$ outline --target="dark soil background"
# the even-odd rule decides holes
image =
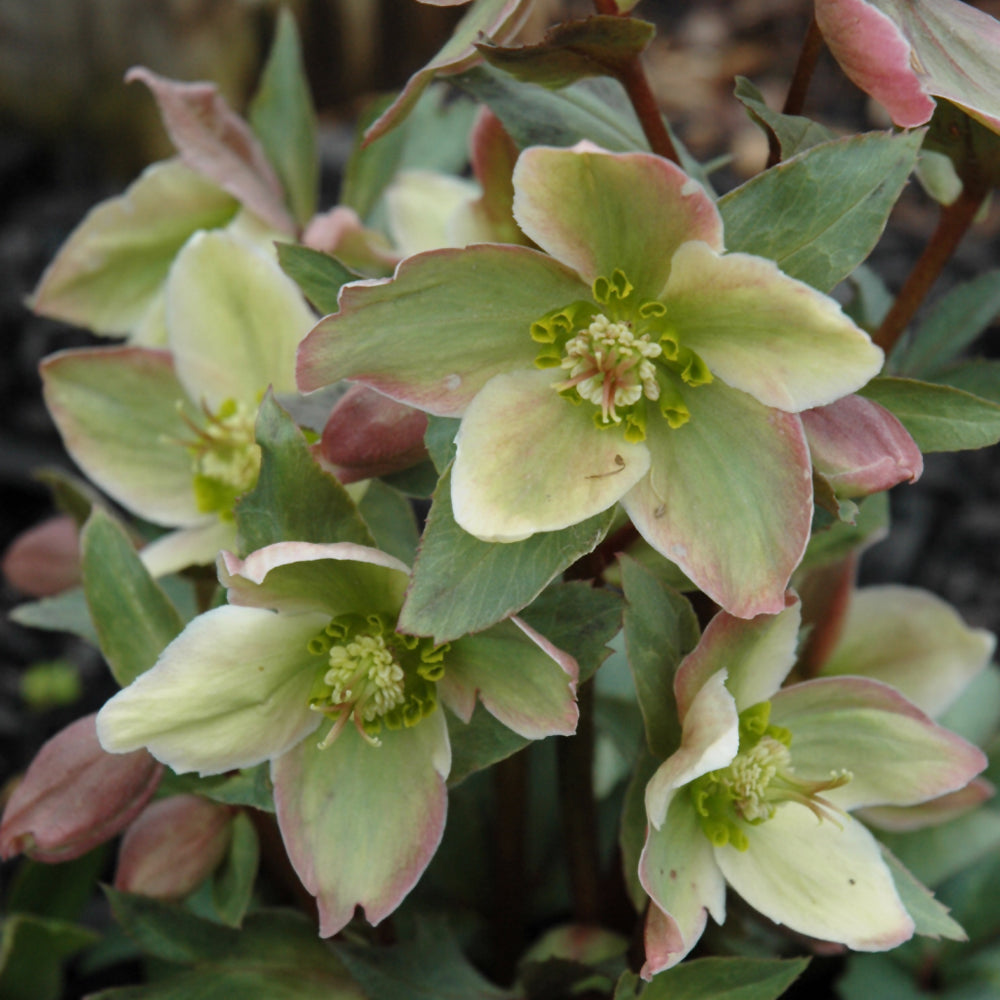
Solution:
[[[72,468],[42,402],[36,365],[50,352],[95,342],[90,334],[32,314],[23,303],[66,236],[93,204],[124,189],[146,160],[163,155],[161,138],[129,108],[123,121],[98,114],[73,119],[36,113],[29,90],[15,88],[0,68],[0,481],[0,553],[23,531],[54,512],[49,492],[33,475],[42,467]],[[729,153],[731,161],[716,177],[728,188],[763,167],[767,143],[731,95],[733,75],[750,76],[775,106],[780,106],[811,13],[809,0],[717,0],[694,5],[645,0],[636,14],[660,20],[663,31],[648,54],[649,71],[659,99],[684,141],[702,159]],[[928,457],[922,481],[893,491],[894,522],[891,537],[868,552],[862,566],[863,582],[900,582],[928,588],[954,604],[970,623],[1000,632],[1000,466],[995,449]],[[0,579],[0,787],[24,768],[43,741],[77,716],[100,706],[113,689],[100,656],[80,642],[58,634],[29,631],[7,620],[6,612],[25,597]],[[385,0],[375,17],[363,69],[347,77],[336,55],[353,48],[334,0],[307,2],[310,70],[323,115],[324,207],[334,203],[338,173],[350,141],[352,116],[367,93],[399,85],[448,28],[450,14],[402,0]],[[893,289],[898,288],[936,221],[936,207],[911,183],[871,263]],[[885,115],[857,92],[825,54],[812,87],[807,113],[844,130],[887,127]],[[82,681],[83,700],[64,708],[32,711],[20,696],[21,677],[28,665],[63,657],[75,663]],[[952,285],[996,265],[1000,214],[995,207],[967,238],[930,300]],[[0,64],[4,54],[4,13],[31,0],[0,0]],[[995,326],[977,347],[980,353],[1000,355]],[[254,53],[264,50],[264,20],[253,25]],[[400,25],[398,13],[405,8],[425,15]],[[142,60],[125,50],[123,66]],[[45,90],[46,71],[41,66],[37,86]],[[256,68],[248,64],[242,79],[252,79]]]

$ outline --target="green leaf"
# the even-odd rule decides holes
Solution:
[[[785,273],[827,293],[867,257],[882,233],[889,214],[915,164],[922,137],[920,129],[898,134],[870,133],[823,143],[762,173],[720,199],[727,249],[759,255],[776,261]]]
[[[913,438],[922,452],[952,451],[985,447],[1000,442],[1000,404],[949,386],[894,377],[872,379],[859,393],[890,410],[900,421]]]
[[[100,939],[94,931],[58,920],[18,913],[9,915],[4,921],[0,933],[0,995],[6,1000],[57,1000],[62,994],[62,962]]]
[[[894,368],[901,374],[917,377],[930,378],[964,349],[991,324],[1000,311],[1000,270],[993,270],[959,286],[940,299],[914,335],[901,343],[893,356]]]
[[[802,116],[781,114],[768,107],[761,92],[745,77],[737,76],[734,95],[746,108],[750,116],[766,133],[775,137],[780,145],[782,159],[787,159],[812,147],[834,139],[834,133],[818,123]]]
[[[650,751],[661,760],[670,756],[680,744],[681,729],[673,687],[674,676],[681,661],[697,644],[699,636],[698,621],[689,602],[648,568],[624,555],[620,561],[626,604],[624,618],[626,647],[646,730],[646,739]]]
[[[80,919],[93,894],[96,885],[109,859],[109,844],[103,844],[74,860],[55,864],[36,862],[26,858],[21,859],[8,887],[6,908],[9,913],[24,913],[57,921],[70,922]]]
[[[334,950],[370,1000],[502,1000],[514,998],[514,993],[494,986],[482,977],[462,953],[449,930],[440,918],[425,918],[417,924],[414,939],[389,947],[370,947],[342,944],[334,946]]]
[[[612,152],[649,150],[638,121],[621,85],[608,79],[582,81],[559,91],[551,91],[534,84],[521,82],[506,74],[487,66],[480,66],[450,78],[450,82],[490,107],[519,147],[541,144],[562,147],[573,145],[585,138]]]
[[[564,530],[538,534],[517,543],[485,543],[462,530],[454,521],[450,496],[450,475],[445,473],[438,486],[420,546],[410,586],[398,623],[403,631],[434,637],[440,643],[483,629],[525,607],[558,574],[577,559],[593,550],[605,535],[614,517],[614,508]]]
[[[1000,405],[1000,361],[978,358],[943,369],[933,376],[932,380],[967,392]]]
[[[359,279],[357,275],[330,255],[301,245],[281,242],[276,242],[279,265],[297,284],[310,303],[324,316],[338,311],[338,294],[343,284]]]
[[[619,832],[619,844],[622,855],[622,865],[627,891],[635,909],[641,913],[646,905],[647,895],[640,882],[638,871],[640,857],[645,843],[648,821],[645,806],[645,792],[646,786],[661,762],[642,746],[627,787],[622,810]]]
[[[810,959],[778,960],[747,958],[705,958],[685,962],[656,976],[642,994],[643,1000],[777,1000],[807,967]]]
[[[318,543],[350,542],[372,546],[372,539],[344,488],[335,477],[321,469],[314,459],[304,436],[288,415],[269,393],[263,400],[257,419],[256,434],[262,453],[261,471],[256,486],[236,504],[235,515],[243,555],[273,543],[284,541],[302,541]]]
[[[452,418],[429,415],[427,429],[425,433],[425,444],[439,475],[444,474],[454,457],[456,451],[454,441],[461,423],[460,418]]]
[[[8,616],[19,625],[48,631],[67,632],[78,636],[94,646],[99,646],[99,638],[93,623],[85,594],[82,587],[76,587],[53,596],[22,604],[12,610]]]
[[[887,494],[883,492],[869,497],[858,505],[858,512],[853,524],[839,521],[832,523],[830,527],[815,533],[811,538],[797,573],[803,573],[815,567],[831,563],[880,540],[888,533],[889,521],[889,507]]]
[[[454,787],[474,773],[505,759],[526,746],[532,741],[510,730],[490,714],[481,704],[477,703],[469,723],[465,724],[449,712],[446,717],[451,747],[452,761],[448,779],[448,787]]]
[[[937,900],[932,892],[917,879],[884,845],[882,851],[901,901],[916,925],[915,933],[937,939],[944,938],[956,941],[967,941],[967,936],[964,930],[949,914],[949,909]]]
[[[475,46],[488,63],[521,81],[534,83],[553,89],[562,88],[584,77],[607,75],[616,77],[642,53],[655,35],[655,25],[638,19],[613,16],[594,16],[581,20],[563,22],[550,29],[539,44],[509,47],[480,43]]]
[[[432,85],[421,97],[413,111],[399,126],[366,147],[357,142],[345,170],[339,203],[354,209],[363,220],[369,219],[387,186],[402,169],[421,169],[453,174],[461,173],[468,161],[468,135],[477,111],[475,103],[468,100],[452,100],[453,93],[446,85]],[[362,134],[391,103],[391,99],[384,99],[372,105],[359,122],[358,131]]]
[[[117,682],[123,687],[154,665],[162,649],[183,630],[184,623],[177,610],[147,571],[124,530],[102,508],[94,508],[81,534],[81,548],[83,587],[102,651]]]
[[[419,539],[419,532],[413,507],[403,495],[380,480],[372,479],[358,505],[359,514],[371,533],[378,548],[399,559],[407,565],[413,565]]]
[[[257,835],[250,817],[245,811],[240,811],[233,819],[231,841],[227,855],[212,881],[212,895],[216,910],[223,923],[235,927],[240,926],[251,901],[259,863],[259,845]]]
[[[249,121],[282,183],[293,216],[301,226],[315,214],[319,182],[319,166],[316,118],[305,73],[295,18],[287,8],[282,8],[278,16],[275,37],[256,93],[249,107]]]

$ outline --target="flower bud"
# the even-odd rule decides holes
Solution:
[[[163,768],[144,749],[123,755],[106,753],[98,743],[94,714],[81,718],[57,734],[42,747],[8,801],[0,828],[0,857],[9,858],[21,851],[42,862],[60,862],[75,859],[120,832],[137,816],[157,788]]]
[[[114,885],[117,889],[165,900],[180,900],[195,889],[219,864],[228,850],[232,831],[233,809],[196,795],[182,794],[159,800],[148,807],[126,832],[120,847]]]
[[[24,593],[36,597],[52,596],[78,584],[80,580],[80,562],[78,548],[78,532],[74,520],[67,516],[58,516],[46,520],[20,534],[5,552],[2,563],[3,574],[13,586]]]

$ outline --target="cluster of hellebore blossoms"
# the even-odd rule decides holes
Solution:
[[[718,199],[707,176],[635,97],[652,28],[620,0],[597,3],[597,16],[555,26],[541,43],[512,48],[529,4],[476,0],[444,49],[373,123],[349,163],[339,206],[318,213],[315,128],[291,17],[285,14],[247,120],[234,113],[211,85],[172,82],[140,67],[128,75],[151,89],[178,157],[150,166],[124,194],[93,209],[42,276],[32,307],[123,342],[58,352],[40,366],[47,406],[69,453],[94,486],[63,481],[80,517],[79,571],[59,597],[21,611],[21,621],[66,629],[80,606],[121,690],[44,747],[5,806],[0,851],[48,862],[75,859],[126,828],[115,883],[120,891],[182,901],[226,866],[242,873],[213,918],[233,926],[253,920],[257,851],[234,852],[274,820],[295,876],[315,899],[320,937],[352,933],[355,951],[323,952],[336,996],[399,996],[356,972],[372,926],[405,904],[459,913],[431,864],[440,847],[451,866],[466,855],[447,806],[491,766],[499,775],[488,824],[527,838],[525,762],[544,759],[529,743],[563,736],[555,778],[562,810],[607,818],[620,830],[614,858],[573,820],[563,827],[570,886],[531,919],[580,924],[551,954],[596,971],[604,909],[582,901],[607,869],[626,889],[644,926],[644,954],[626,964],[624,937],[602,982],[626,998],[688,956],[712,919],[724,924],[729,890],[806,950],[888,951],[917,934],[961,938],[961,929],[886,847],[990,808],[984,733],[956,732],[938,721],[964,699],[991,692],[993,636],[967,625],[938,597],[907,587],[854,588],[858,554],[887,527],[883,491],[920,477],[923,451],[977,447],[1000,438],[1000,409],[983,386],[912,359],[949,360],[978,330],[955,332],[955,350],[889,332],[889,317],[831,291],[878,281],[864,264],[911,172],[945,154],[971,220],[991,185],[1000,98],[996,65],[968,68],[1000,30],[992,19],[954,0],[817,0],[813,33],[904,130],[839,139],[797,114],[772,112],[744,80],[741,99],[780,150],[780,163]],[[32,538],[7,557],[8,572],[31,588]],[[433,77],[451,78],[468,97],[442,104]],[[504,997],[551,996],[526,977]],[[744,953],[736,930],[705,951]],[[934,115],[938,97],[948,128],[915,130]],[[565,794],[574,767],[583,767],[585,791]],[[523,926],[496,926],[523,951]],[[586,79],[603,73],[623,83],[615,92]],[[498,880],[530,878],[499,863]]]

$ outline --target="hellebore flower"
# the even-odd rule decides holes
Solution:
[[[149,571],[164,574],[194,563],[208,563],[236,538],[231,509],[236,498],[254,485],[261,461],[253,430],[260,398],[270,384],[276,392],[294,392],[293,359],[298,343],[315,320],[296,285],[280,269],[272,256],[232,231],[199,232],[188,241],[171,268],[165,291],[169,351],[135,346],[91,348],[63,351],[43,360],[41,367],[45,400],[69,453],[90,479],[126,508],[155,524],[178,528],[142,551]]]
[[[433,414],[462,417],[452,478],[452,503],[457,524],[482,540],[508,542],[571,526],[621,501],[643,537],[732,613],[747,617],[784,607],[784,588],[808,541],[812,509],[811,467],[798,411],[829,403],[865,384],[879,369],[883,355],[830,298],[782,274],[773,262],[742,253],[723,254],[721,217],[703,189],[670,162],[648,154],[610,154],[586,143],[569,150],[538,147],[523,152],[514,171],[514,215],[523,232],[548,253],[517,246],[486,244],[419,254],[401,263],[392,279],[345,285],[338,313],[321,321],[299,348],[298,381],[304,392],[347,377]]]
[[[720,611],[676,674],[674,688],[683,728],[680,748],[660,766],[646,787],[647,839],[640,861],[639,878],[652,899],[646,930],[646,977],[679,962],[699,940],[709,912],[719,924],[724,920],[726,883],[769,919],[806,935],[869,951],[890,949],[911,937],[915,925],[900,900],[876,840],[848,811],[862,806],[915,804],[963,786],[987,764],[981,751],[935,723],[888,684],[856,676],[822,678],[777,689],[794,662],[801,607],[796,600],[782,613],[745,622]]]
[[[37,861],[52,863],[76,859],[121,832],[142,811],[160,783],[163,767],[141,748],[125,756],[110,755],[99,745],[93,714],[76,720],[45,743],[10,796],[0,824],[0,858],[6,859],[22,851]]]
[[[935,110],[935,96],[952,102],[995,132],[1000,130],[1000,75],[995,54],[1000,43],[1000,23],[986,13],[958,0],[815,0],[816,21],[832,54],[855,85],[886,107],[896,126],[911,127],[927,123]]]
[[[370,923],[378,923],[400,903],[431,859],[443,832],[451,752],[442,704],[468,722],[478,693],[488,712],[527,739],[574,732],[576,663],[516,618],[444,645],[393,630],[408,580],[407,567],[377,550],[350,544],[277,543],[240,560],[224,552],[219,576],[228,589],[230,604],[199,616],[165,649],[156,665],[109,701],[98,715],[98,735],[107,750],[124,753],[141,746],[179,772],[218,773],[270,760],[278,822],[289,856],[305,886],[318,898],[321,935],[337,934],[361,904]]]

